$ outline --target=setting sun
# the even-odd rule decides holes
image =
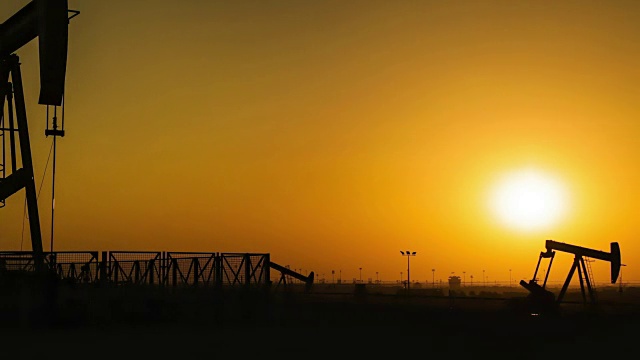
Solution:
[[[455,273],[474,286],[486,276],[491,284],[518,286],[517,280],[530,280],[536,256],[550,239],[605,251],[613,240],[623,249],[625,284],[640,278],[640,242],[639,89],[640,2],[581,1],[577,2],[411,1],[158,1],[0,0],[0,84],[16,83],[3,60],[19,58],[23,105],[16,106],[16,93],[0,92],[0,139],[0,219],[0,254],[41,248],[48,253],[84,250],[96,252],[126,251],[269,254],[271,261],[313,273],[317,282],[399,286],[410,279],[434,287]],[[34,10],[51,2],[80,13],[55,12],[61,31],[47,24],[49,11]],[[609,268],[593,263],[598,280],[609,280]],[[58,107],[40,102],[43,91],[55,93]],[[167,87],[166,69],[180,69],[178,81]],[[415,252],[410,271],[399,250]],[[564,271],[550,274],[549,281],[565,282]],[[48,40],[50,30],[60,50],[47,49]],[[564,256],[553,262],[561,268]]]
[[[508,226],[526,231],[543,228],[557,223],[566,212],[567,202],[565,189],[559,181],[550,175],[534,169],[525,169],[507,173],[496,185],[491,195],[491,207],[498,220]]]
[[[335,353],[333,342],[356,339],[360,359],[388,353],[415,339],[431,353],[460,357],[513,356],[516,343],[527,354],[591,355],[595,346],[625,355],[639,352],[636,337],[640,319],[640,1],[496,1],[375,0],[265,1],[0,0],[0,327],[4,344],[43,344],[28,351],[45,356],[71,334],[79,350],[109,348],[114,353],[194,357],[241,350],[250,356],[309,349],[323,358]],[[133,341],[151,344],[132,348]]]

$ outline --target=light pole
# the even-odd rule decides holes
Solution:
[[[466,271],[463,271],[463,286],[466,286]]]
[[[406,251],[406,253],[402,251],[400,251],[402,255],[407,257],[407,291],[409,291],[410,285],[410,257],[412,256],[416,256],[416,252],[414,251],[415,252]]]
[[[513,286],[512,285],[512,277],[511,275],[512,269],[509,269],[509,275],[510,273],[509,277],[510,275],[509,280],[509,287]]]
[[[360,276],[359,274],[360,278],[360,282],[362,283],[362,275],[361,270],[362,272],[362,267],[359,268],[360,272]]]
[[[379,282],[378,277],[378,273],[376,270],[376,284],[380,283]]]
[[[485,271],[484,269],[482,270],[483,274],[483,286],[487,287],[486,286],[486,282]]]
[[[335,279],[334,274],[335,276],[335,270],[333,270],[331,271],[332,275],[332,282],[334,286],[335,284]]]
[[[471,286],[473,286],[473,275],[470,275],[471,282]]]
[[[400,278],[401,281],[401,285],[403,282],[403,273],[401,270],[400,274],[401,280]]]

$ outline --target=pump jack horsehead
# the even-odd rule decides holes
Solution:
[[[0,25],[0,143],[2,147],[2,155],[0,159],[0,207],[4,206],[7,198],[25,188],[34,265],[36,271],[43,270],[44,266],[43,250],[33,166],[19,58],[14,52],[37,37],[39,45],[40,83],[39,104],[56,107],[63,105],[67,57],[69,20],[80,12],[68,9],[68,0],[33,0]],[[45,135],[64,136],[64,119],[61,130],[53,117],[53,129],[47,129]],[[5,134],[9,135],[10,165],[5,163]],[[18,136],[21,164],[17,164],[15,132]],[[8,115],[4,116],[5,101],[7,103]]]
[[[546,302],[548,306],[552,301],[556,304],[560,304],[577,269],[579,282],[584,304],[587,304],[587,293],[592,304],[596,303],[595,293],[593,279],[589,278],[590,268],[586,263],[584,257],[596,259],[610,262],[611,274],[611,283],[615,284],[620,273],[621,266],[625,266],[621,262],[620,245],[616,242],[610,242],[610,252],[606,252],[555,241],[551,240],[546,240],[546,251],[540,253],[539,259],[534,274],[533,279],[528,282],[521,280],[519,284],[531,292],[529,296],[535,302],[542,303]],[[549,291],[545,289],[549,273],[556,251],[560,251],[574,254],[574,260],[567,277],[557,298]],[[542,257],[550,259],[543,284],[541,285],[537,283],[537,275]]]

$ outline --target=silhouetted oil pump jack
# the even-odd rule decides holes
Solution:
[[[0,160],[0,206],[4,206],[6,198],[25,188],[35,270],[43,269],[43,250],[33,166],[19,57],[13,53],[37,37],[39,42],[40,85],[39,104],[56,107],[63,105],[67,57],[69,19],[77,15],[78,11],[68,10],[68,0],[33,0],[0,25],[0,110],[0,143],[2,147],[2,156]],[[53,129],[49,129],[48,118],[46,136],[64,136],[64,129],[58,126],[54,115]],[[21,167],[18,168],[15,133],[18,133]],[[7,167],[5,149],[7,132],[9,145],[10,167]],[[8,110],[6,119],[4,115],[4,106],[6,100]]]
[[[305,292],[309,292],[311,290],[314,280],[315,274],[312,270],[307,277],[297,272],[293,271],[288,268],[273,262],[269,262],[269,266],[274,269],[280,272],[281,274],[280,278],[276,287],[282,284],[286,287],[287,281],[287,276],[292,277],[301,281],[305,284]]]
[[[610,253],[551,240],[546,240],[546,251],[540,253],[539,259],[534,274],[533,279],[528,282],[521,280],[520,285],[530,291],[529,299],[538,305],[549,307],[561,303],[576,270],[578,273],[579,282],[584,303],[587,304],[587,293],[592,304],[596,303],[593,280],[590,277],[590,266],[585,258],[592,258],[610,262],[611,270],[611,283],[615,284],[620,273],[621,263],[621,256],[619,244],[616,242],[610,242]],[[560,292],[556,299],[553,293],[546,289],[546,284],[556,251],[560,251],[574,254],[574,260],[567,277]],[[540,263],[543,258],[548,258],[550,259],[547,271],[542,285],[538,284],[537,279],[537,274],[539,269]]]

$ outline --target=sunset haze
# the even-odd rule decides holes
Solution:
[[[362,278],[388,282],[406,279],[407,259],[399,251],[415,251],[410,270],[412,281],[432,282],[454,274],[476,282],[507,284],[530,279],[547,238],[608,252],[610,241],[621,244],[623,282],[640,282],[639,206],[640,192],[640,1],[275,1],[72,1],[68,6],[81,12],[70,21],[65,103],[65,136],[57,140],[54,250],[130,250],[270,253],[272,261],[332,281],[332,270],[345,281]],[[563,215],[549,225],[527,229],[507,226],[492,210],[492,191],[503,177],[526,168],[555,180],[563,187]],[[46,107],[38,104],[39,71],[37,40],[15,52],[20,56],[37,187],[44,251],[51,250],[51,137],[45,137]],[[0,214],[0,248],[7,251],[31,248],[24,190],[8,198]],[[557,283],[564,281],[574,256],[558,253],[549,279]],[[591,265],[597,284],[610,282],[609,263],[598,260]],[[0,23],[29,2],[13,0],[0,3]]]

